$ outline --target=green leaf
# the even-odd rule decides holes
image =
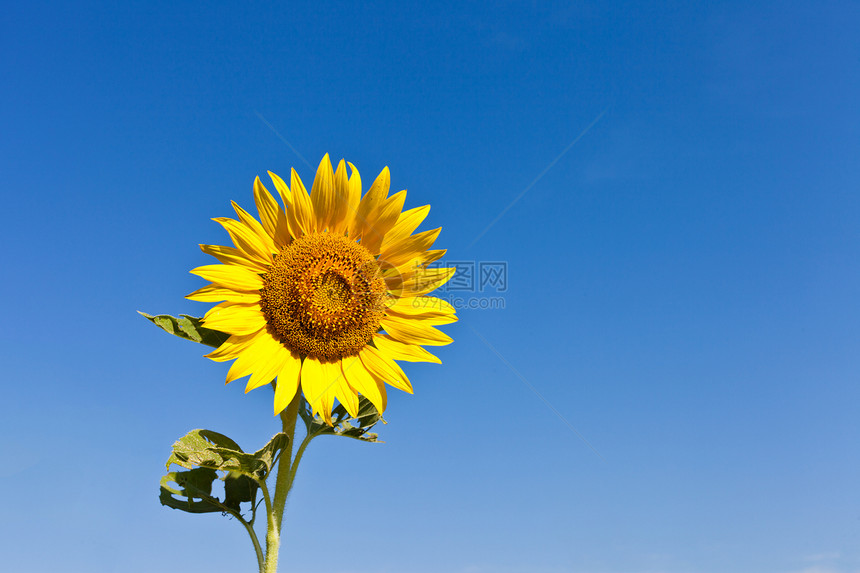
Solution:
[[[150,315],[143,312],[137,311],[143,316],[168,333],[199,343],[217,348],[223,344],[231,335],[225,333],[207,328],[202,325],[202,318],[194,317],[187,315],[181,315],[177,318],[169,315]]]
[[[171,464],[176,464],[189,469],[195,466],[210,467],[217,469],[224,469],[224,460],[222,456],[210,449],[218,447],[231,451],[241,452],[241,448],[231,439],[221,434],[209,430],[197,429],[191,431],[174,443],[172,447],[173,452],[166,463],[168,470]]]
[[[245,502],[254,503],[259,486],[256,481],[242,474],[231,472],[222,478],[225,482],[225,498],[223,502],[212,494],[212,486],[218,475],[216,471],[210,468],[195,468],[187,471],[170,472],[161,479],[160,501],[163,505],[191,513],[229,512],[239,516],[241,511],[240,503]],[[170,483],[174,483],[179,487],[172,487]]]
[[[240,511],[240,504],[243,502],[249,502],[253,504],[256,499],[257,491],[259,487],[258,483],[248,476],[235,472],[229,472],[225,478],[225,496],[224,505],[238,512]]]
[[[192,513],[224,512],[226,508],[215,498],[211,494],[212,484],[217,477],[216,471],[210,468],[197,468],[185,471],[170,472],[161,479],[160,501],[162,505]],[[170,482],[174,483],[179,487],[170,487]]]
[[[332,420],[333,426],[328,426],[320,416],[314,416],[309,403],[303,398],[300,403],[299,412],[306,426],[308,434],[313,436],[326,435],[342,436],[369,442],[378,442],[378,434],[369,432],[378,421],[385,423],[382,417],[370,401],[363,396],[359,396],[359,405],[358,416],[353,419],[342,405],[338,405],[332,412]]]
[[[289,437],[284,433],[276,434],[265,446],[255,453],[246,453],[232,440],[222,434],[209,430],[197,429],[190,432],[174,443],[172,452],[166,464],[168,470],[173,463],[188,469],[197,466],[242,474],[256,480],[266,479],[280,453],[289,442]]]
[[[283,433],[276,434],[264,447],[254,453],[243,452],[237,443],[222,434],[208,430],[197,429],[190,432],[175,442],[166,464],[168,471],[173,463],[187,470],[168,472],[161,480],[160,500],[163,505],[192,513],[227,512],[240,517],[241,503],[250,502],[253,506],[261,483],[266,479],[289,441],[287,434]],[[223,501],[212,495],[212,485],[215,479],[223,479],[225,492]],[[224,475],[219,478],[219,471]]]

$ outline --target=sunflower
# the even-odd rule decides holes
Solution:
[[[257,177],[253,185],[259,220],[233,202],[238,219],[214,218],[229,234],[235,246],[200,245],[201,250],[223,263],[198,267],[190,271],[212,283],[186,296],[194,301],[219,302],[203,316],[203,325],[231,336],[207,357],[218,362],[233,360],[225,382],[249,376],[245,392],[274,383],[274,413],[280,413],[300,390],[315,412],[330,425],[335,399],[353,416],[358,416],[358,393],[364,396],[382,413],[386,407],[386,384],[412,394],[411,383],[396,361],[442,362],[421,346],[446,345],[453,340],[435,327],[456,321],[455,309],[444,300],[426,295],[449,280],[455,268],[427,268],[445,254],[445,250],[430,250],[441,229],[413,233],[428,214],[430,205],[403,211],[406,190],[389,196],[390,174],[386,166],[363,197],[359,172],[341,159],[335,171],[327,154],[319,164],[310,195],[294,169],[289,187],[278,175],[268,172],[284,205],[283,209]]]

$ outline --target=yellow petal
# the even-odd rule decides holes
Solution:
[[[292,201],[287,210],[287,218],[291,234],[295,238],[316,232],[317,228],[317,223],[312,202],[303,184],[294,168],[291,172],[291,195]]]
[[[351,174],[348,182],[349,192],[349,196],[347,214],[347,232],[349,237],[356,237],[356,218],[361,198],[362,187],[360,174],[352,163],[348,163],[351,170]]]
[[[426,296],[420,296],[416,297],[406,297],[389,300],[386,305],[387,309],[402,315],[413,316],[417,315],[426,316],[446,316],[455,314],[456,310],[451,304],[444,300],[439,298]]]
[[[222,362],[235,359],[248,347],[258,335],[258,333],[247,335],[232,335],[214,351],[204,356],[216,362]]]
[[[195,268],[189,272],[201,277],[217,285],[238,290],[249,292],[256,292],[263,288],[264,284],[262,278],[257,274],[243,267],[232,265],[225,265],[218,264],[214,265],[207,265]]]
[[[391,244],[384,248],[380,256],[380,260],[385,262],[386,266],[396,267],[418,257],[429,249],[435,241],[441,231],[441,227],[410,236],[400,241]]]
[[[282,178],[270,171],[267,171],[275,186],[282,200],[283,205],[288,208],[292,201],[291,192],[289,188]]]
[[[456,268],[440,268],[435,267],[431,268],[421,269],[405,280],[402,275],[398,274],[390,277],[385,277],[385,279],[388,290],[397,296],[416,296],[426,294],[434,290],[448,281],[455,272]]]
[[[390,185],[390,174],[387,166],[385,167],[376,179],[364,197],[360,200],[350,236],[350,238],[361,238],[366,228],[370,226],[375,218],[377,212],[384,203],[387,196]]]
[[[321,362],[315,358],[306,357],[303,362],[301,372],[301,384],[304,395],[313,409],[314,413],[320,415],[328,425],[332,425],[331,413],[335,396],[334,384],[325,377]]]
[[[280,342],[269,336],[262,339],[259,348],[259,352],[265,354],[265,360],[261,360],[258,366],[254,371],[246,386],[245,393],[264,385],[271,383],[281,371],[287,360],[291,358],[290,351],[285,348]]]
[[[402,212],[398,217],[397,222],[393,228],[387,233],[383,241],[383,252],[385,249],[386,245],[392,244],[405,238],[412,234],[426,217],[430,210],[430,204],[424,206],[415,208]]]
[[[239,221],[227,218],[220,217],[211,219],[222,225],[227,231],[237,248],[248,257],[253,259],[265,265],[270,265],[272,262],[271,250],[254,231]]]
[[[312,187],[311,196],[311,200],[317,223],[316,227],[319,232],[323,231],[327,228],[331,227],[331,219],[336,207],[336,201],[333,182],[334,176],[332,166],[330,161],[329,154],[325,154],[318,167]]]
[[[390,290],[396,291],[398,295],[409,296],[414,296],[415,293],[407,292],[403,292],[403,285],[414,278],[428,277],[428,265],[442,257],[447,251],[443,249],[441,250],[429,250],[418,254],[413,258],[393,268],[389,266],[385,261],[380,261],[381,273],[389,287]]]
[[[228,288],[221,287],[214,285],[208,285],[188,294],[185,298],[196,301],[205,302],[219,302],[224,301],[240,303],[257,303],[260,299],[259,293],[250,293],[238,291]]]
[[[251,334],[266,328],[266,320],[258,304],[242,304],[222,303],[209,310],[203,317],[203,324],[208,328],[235,335],[242,335]]]
[[[421,345],[447,345],[453,341],[449,336],[422,321],[411,319],[398,317],[390,315],[385,315],[381,321],[382,328],[394,339],[405,343]]]
[[[349,181],[346,172],[346,163],[341,159],[334,174],[334,187],[335,205],[330,220],[331,231],[342,235],[346,230],[348,225],[350,209],[350,196]]]
[[[300,382],[301,360],[299,356],[295,354],[291,354],[289,358],[285,360],[281,370],[277,378],[277,382],[274,399],[274,414],[277,415],[286,408],[295,396],[297,390]]]
[[[262,332],[257,335],[252,337],[247,345],[238,356],[229,369],[226,379],[226,384],[246,376],[263,367],[267,364],[269,356],[266,352],[269,348],[268,342],[272,340],[266,332]]]
[[[390,315],[406,319],[414,319],[429,325],[438,325],[449,324],[457,321],[456,312],[453,306],[439,298],[422,296],[417,297],[394,299],[386,302],[386,312]]]
[[[451,324],[459,321],[458,317],[455,315],[423,315],[405,316],[396,312],[394,312],[390,315],[395,318],[410,320],[414,320],[424,325],[437,326]]]
[[[425,325],[442,325],[449,324],[459,321],[452,306],[443,300],[430,297],[412,297],[411,299],[407,298],[396,299],[394,304],[386,303],[386,312],[389,316],[400,319],[417,321]],[[402,302],[411,300],[412,304]]]
[[[253,188],[254,199],[256,204],[261,223],[266,232],[269,236],[274,237],[277,224],[277,215],[279,208],[277,203],[262,183],[259,177],[255,177]]]
[[[233,381],[249,375],[253,372],[255,364],[252,356],[248,354],[240,354],[230,367],[227,374],[226,383],[228,384]]]
[[[424,265],[429,264],[435,262],[446,254],[447,249],[439,249],[437,250],[429,250],[425,252],[422,258]]]
[[[254,183],[254,193],[255,201],[263,228],[273,239],[276,247],[279,249],[289,243],[289,233],[285,214],[276,201],[262,183],[257,176]]]
[[[351,387],[369,400],[376,408],[380,414],[384,412],[387,405],[387,397],[383,379],[379,380],[370,373],[363,364],[358,356],[343,358],[341,365],[342,371],[348,383]]]
[[[279,252],[274,243],[273,236],[266,232],[261,223],[249,213],[241,208],[236,202],[230,201],[241,223],[247,227],[259,238],[260,242],[267,251],[269,255]],[[271,259],[271,255],[267,258]]]
[[[368,220],[368,224],[362,233],[361,244],[370,251],[374,255],[379,254],[385,234],[394,226],[405,202],[406,195],[406,191],[401,191],[386,200],[374,218],[373,214]]]
[[[384,356],[375,348],[371,346],[365,346],[359,353],[362,363],[373,376],[391,385],[396,388],[412,394],[413,390],[410,382],[400,367],[392,360]]]
[[[414,362],[429,362],[441,364],[441,360],[420,346],[399,342],[391,338],[389,335],[378,334],[373,336],[373,342],[383,355],[395,360]]]
[[[356,392],[349,386],[341,368],[340,361],[322,363],[322,368],[325,379],[331,381],[330,383],[336,397],[344,406],[349,414],[354,417],[358,414],[358,400]]]
[[[224,264],[242,265],[258,273],[265,273],[268,269],[268,265],[261,262],[256,259],[250,258],[236,248],[217,245],[208,245],[200,244],[199,247],[204,253],[214,257]]]

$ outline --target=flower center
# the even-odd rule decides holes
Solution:
[[[343,236],[329,233],[319,233],[300,237],[282,249],[263,278],[264,286],[261,290],[261,307],[267,322],[269,333],[288,348],[303,355],[326,361],[333,361],[357,354],[378,330],[383,316],[386,287],[375,259],[367,249]]]

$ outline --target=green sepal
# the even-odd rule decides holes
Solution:
[[[221,346],[231,335],[202,326],[202,318],[194,317],[187,315],[182,315],[175,317],[168,315],[150,315],[143,312],[137,311],[143,316],[168,333],[202,344],[216,348]]]
[[[314,416],[312,409],[308,402],[302,398],[300,404],[299,413],[306,427],[309,436],[331,435],[342,436],[369,442],[378,442],[378,434],[369,432],[378,421],[385,422],[373,404],[363,396],[359,396],[359,407],[358,414],[355,418],[351,417],[343,405],[339,405],[332,410],[332,426],[327,425],[320,416]]]

